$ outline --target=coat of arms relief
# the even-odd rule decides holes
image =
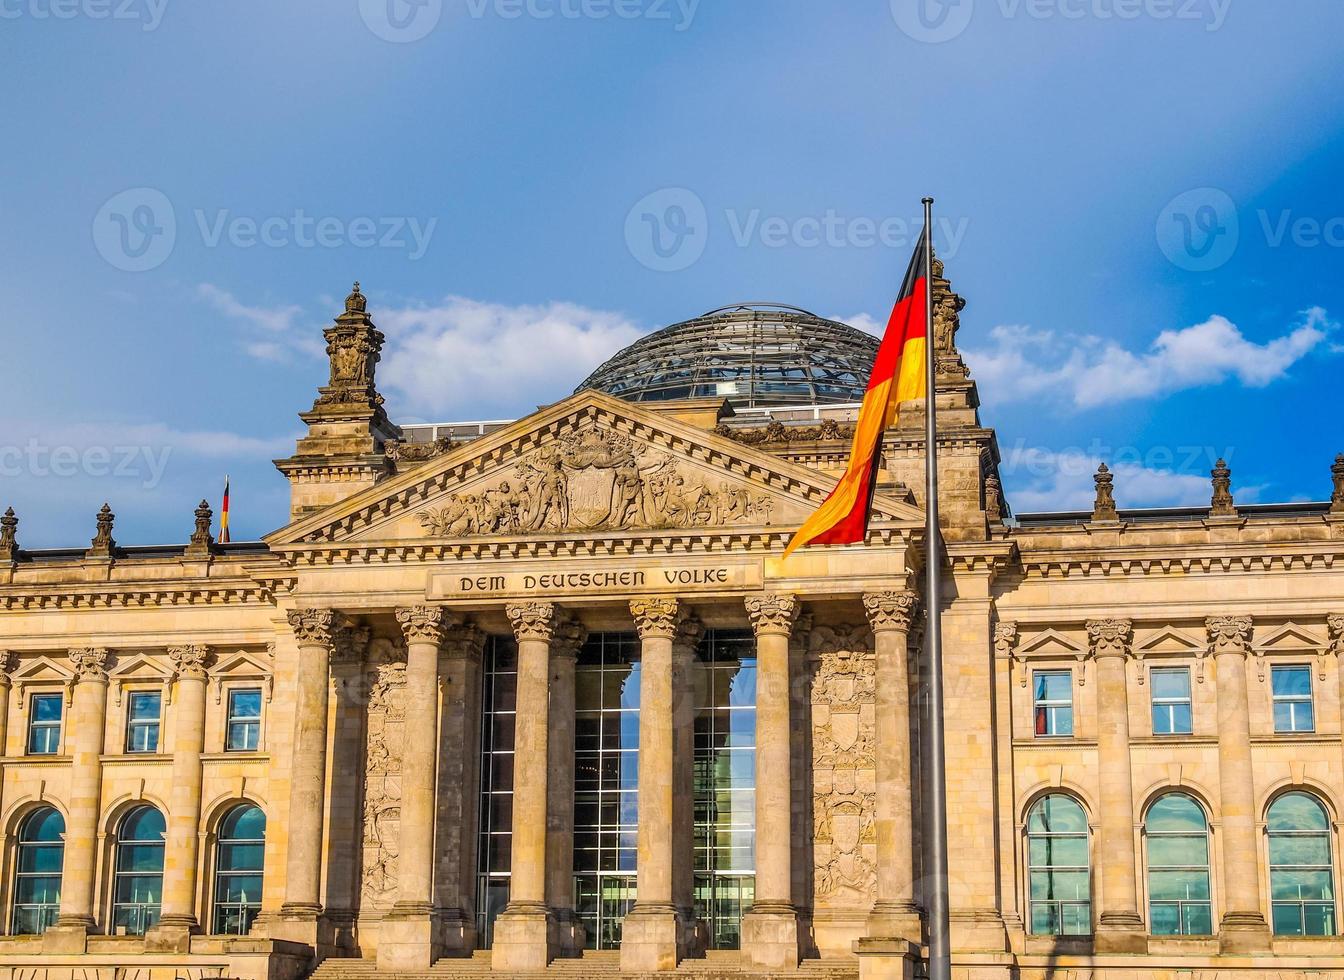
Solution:
[[[813,737],[813,798],[816,899],[819,905],[834,907],[865,907],[872,902],[876,880],[874,815],[876,803],[875,770],[875,665],[871,633],[866,626],[819,626],[811,632],[810,657],[814,672],[811,697]]]
[[[363,800],[363,858],[361,884],[361,908],[372,911],[390,908],[396,896],[401,784],[402,731],[404,723],[405,652],[401,645],[389,639],[379,638],[370,643],[372,682],[369,690],[367,750]]]
[[[738,524],[770,525],[774,501],[770,496],[706,476],[679,463],[671,454],[611,430],[590,429],[570,435],[514,464],[512,472],[481,489],[451,496],[444,505],[424,510],[418,516],[425,531],[436,538],[553,531],[653,529],[727,526]]]

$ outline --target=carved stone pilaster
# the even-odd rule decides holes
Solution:
[[[557,607],[551,602],[533,602],[531,603],[511,603],[506,606],[506,612],[517,640],[536,640],[550,643],[554,637],[557,620]]]
[[[1119,518],[1113,492],[1114,476],[1106,465],[1102,463],[1094,476],[1095,490],[1094,508],[1091,520],[1096,523],[1117,522]]]
[[[321,645],[333,648],[338,631],[347,625],[343,616],[331,609],[304,609],[289,611],[286,616],[291,629],[294,633],[299,645]]]
[[[1233,495],[1231,491],[1231,472],[1225,461],[1219,458],[1211,472],[1213,492],[1211,503],[1210,516],[1217,517],[1234,517],[1238,515]]]
[[[873,632],[892,631],[908,632],[918,605],[918,597],[914,592],[891,590],[864,594],[863,600],[868,620]]]
[[[1212,655],[1231,653],[1246,657],[1250,652],[1250,643],[1252,635],[1253,621],[1251,617],[1219,616],[1206,619],[1206,626]]]
[[[204,681],[207,675],[206,668],[210,655],[209,647],[200,643],[168,647],[168,656],[173,665],[175,677]]]
[[[103,648],[83,648],[69,650],[69,657],[78,682],[92,681],[105,683],[108,679],[106,668],[109,654],[108,650]]]
[[[753,630],[757,636],[769,634],[789,635],[800,610],[798,599],[795,595],[770,593],[759,596],[750,596],[745,599],[745,605]]]
[[[676,598],[657,597],[655,598],[630,600],[630,609],[638,633],[641,639],[657,638],[674,638],[686,613]]]
[[[445,608],[438,606],[416,606],[397,609],[395,615],[407,643],[424,642],[440,644],[444,641],[448,628],[455,624]]]
[[[993,640],[995,654],[996,658],[1009,661],[1010,670],[1017,669],[1020,675],[1019,682],[1021,687],[1026,687],[1028,680],[1028,672],[1023,661],[1018,655],[1017,644],[1019,632],[1017,623],[1012,621],[1001,621],[995,624]]]

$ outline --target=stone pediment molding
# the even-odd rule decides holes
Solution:
[[[1085,637],[1080,640],[1055,628],[1048,628],[1032,634],[1022,634],[1013,651],[1013,658],[1021,667],[1023,684],[1028,676],[1031,661],[1057,661],[1063,659],[1073,659],[1078,665],[1078,686],[1086,685],[1086,663],[1093,653]]]
[[[1133,656],[1140,662],[1139,683],[1143,685],[1145,673],[1142,665],[1143,661],[1154,658],[1177,658],[1194,657],[1196,662],[1196,679],[1199,684],[1205,682],[1205,660],[1209,652],[1208,641],[1172,626],[1166,626],[1136,638],[1132,648]]]
[[[1319,679],[1323,681],[1326,677],[1327,658],[1331,648],[1327,638],[1295,623],[1288,622],[1259,636],[1252,642],[1251,649],[1257,669],[1257,678],[1263,683],[1266,678],[1266,658],[1284,655],[1295,657],[1311,656],[1317,658]]]
[[[118,707],[122,705],[125,691],[128,685],[158,684],[163,690],[165,704],[171,702],[171,671],[167,665],[153,655],[146,653],[135,653],[119,657],[116,664],[109,672],[109,677],[113,691],[113,704]]]
[[[425,550],[426,557],[484,544],[488,554],[548,553],[534,543],[581,538],[582,554],[605,539],[639,538],[661,542],[679,538],[730,538],[732,547],[782,544],[800,521],[827,497],[836,477],[812,471],[661,414],[599,392],[587,390],[273,533],[266,540],[274,550],[290,553],[308,551]],[[874,499],[875,525],[922,522],[922,514],[913,506],[879,495]]]
[[[214,650],[213,664],[207,670],[208,685],[215,705],[222,703],[225,683],[235,681],[256,681],[261,684],[265,702],[270,703],[273,693],[273,654],[269,649],[265,652],[256,652],[243,649]]]

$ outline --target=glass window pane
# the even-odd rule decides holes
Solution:
[[[1209,863],[1207,838],[1203,836],[1198,837],[1176,836],[1149,836],[1148,845],[1149,867],[1156,868],[1189,867],[1205,867]]]
[[[1189,670],[1183,669],[1156,669],[1151,672],[1152,696],[1156,698],[1179,699],[1189,699],[1191,692]]]
[[[1311,695],[1311,689],[1310,668],[1294,666],[1295,667],[1272,667],[1272,688],[1274,696],[1293,695]]]
[[[1061,866],[1088,867],[1088,843],[1085,837],[1033,837],[1029,843],[1029,858],[1031,867]]]
[[[1275,901],[1287,900],[1300,901],[1329,899],[1333,898],[1330,871],[1291,871],[1277,870],[1272,873],[1271,889],[1272,897]]]
[[[1040,800],[1033,808],[1029,822],[1029,830],[1034,831],[1061,833],[1085,833],[1087,829],[1086,817],[1080,804],[1071,798],[1063,795],[1051,795]]]
[[[1146,822],[1148,833],[1171,832],[1203,835],[1206,830],[1204,811],[1192,798],[1179,793],[1170,793],[1157,800],[1149,810]]]
[[[1268,810],[1269,831],[1318,830],[1328,830],[1328,823],[1324,809],[1315,799],[1303,793],[1291,793],[1280,796]]]
[[[1193,730],[1193,721],[1192,706],[1188,703],[1170,705],[1171,719],[1169,734],[1191,734]]]
[[[237,689],[229,693],[230,718],[259,718],[261,711],[261,691],[256,689]]]
[[[63,697],[59,695],[38,695],[33,698],[32,702],[33,720],[38,721],[59,721],[62,716]]]
[[[1302,935],[1304,931],[1301,906],[1295,904],[1287,905],[1273,904],[1272,919],[1273,931],[1275,935],[1286,936]]]
[[[1150,873],[1150,894],[1154,901],[1176,901],[1205,900],[1209,898],[1209,874],[1203,870],[1188,870],[1184,871],[1154,871]]]
[[[1185,934],[1201,936],[1213,935],[1212,913],[1210,904],[1191,904],[1184,907],[1185,920],[1183,925]]]
[[[1311,834],[1302,836],[1271,833],[1269,843],[1270,862],[1272,866],[1330,866],[1330,843],[1328,837]]]
[[[161,700],[161,694],[157,692],[137,692],[131,694],[130,699],[129,715],[132,720],[151,720],[156,721],[160,718]]]
[[[1175,935],[1180,933],[1180,907],[1173,903],[1162,903],[1154,901],[1150,906],[1150,930],[1153,935]]]

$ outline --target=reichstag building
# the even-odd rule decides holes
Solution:
[[[1344,458],[1321,446],[1321,502],[1241,506],[1226,465],[1212,471],[1206,508],[1126,510],[1124,482],[1102,468],[1091,512],[1014,515],[1001,487],[999,450],[956,342],[963,302],[936,266],[934,287],[946,594],[922,596],[924,435],[917,404],[886,434],[867,544],[782,551],[843,470],[876,340],[852,328],[785,306],[725,307],[650,335],[615,355],[565,399],[516,422],[397,426],[386,413],[374,374],[384,340],[357,285],[325,336],[331,367],[292,455],[275,463],[291,487],[291,522],[258,542],[216,543],[208,505],[183,515],[183,545],[147,548],[117,541],[113,508],[88,508],[90,544],[47,552],[23,548],[22,514],[0,518],[0,980],[165,980],[502,976],[917,978],[925,945],[922,623],[931,604],[942,616],[946,671],[951,933],[955,975],[966,980],[1344,978],[1339,888],[1344,778]]]

